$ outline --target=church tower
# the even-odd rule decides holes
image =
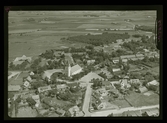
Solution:
[[[68,77],[72,76],[71,75],[71,67],[69,63],[68,64]]]

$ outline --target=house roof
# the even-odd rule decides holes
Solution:
[[[69,87],[65,84],[59,84],[61,85],[57,85],[57,89],[59,89]]]
[[[29,75],[26,79],[30,82],[32,81],[31,77]]]
[[[71,73],[73,73],[78,70],[83,69],[78,65],[79,64],[75,65],[72,67],[71,68]]]
[[[21,86],[19,85],[9,85],[8,87],[8,91],[19,91],[21,88]]]
[[[49,86],[39,87],[38,89],[39,93],[42,92],[50,90],[52,90],[50,86],[49,84]]]
[[[123,55],[125,56],[120,56],[121,59],[129,58],[133,58],[137,56],[133,55]]]
[[[152,85],[160,85],[158,84],[160,83],[155,80],[152,81],[147,84]]]
[[[91,72],[89,73],[80,79],[80,81],[84,82],[88,82],[87,83],[91,81],[93,78],[96,79],[100,79],[104,80],[104,78],[103,78],[97,74],[93,72]]]
[[[30,63],[32,59],[31,57],[27,57],[24,55],[21,57],[16,57],[16,60],[15,58],[14,62],[17,61],[23,61],[28,60]]]
[[[38,100],[40,98],[39,95],[33,95],[32,97],[34,100]]]
[[[130,79],[130,82],[133,83],[140,83],[140,80],[138,79]]]
[[[48,65],[48,61],[46,59],[42,59],[40,63],[39,62],[39,66],[44,67],[42,66]]]
[[[18,65],[22,64],[24,61],[13,61],[13,63],[15,66]]]
[[[24,84],[24,86],[28,87],[30,84],[28,81],[25,81]]]
[[[139,87],[139,91],[142,93],[148,91],[148,90],[145,86],[143,87]]]

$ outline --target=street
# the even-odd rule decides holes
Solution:
[[[115,114],[119,114],[124,112],[125,111],[131,111],[140,110],[154,108],[159,108],[159,105],[156,105],[152,106],[144,106],[139,108],[133,107],[129,107],[116,110],[112,110],[100,111],[91,113],[91,116],[94,117],[104,116],[105,117],[110,114],[112,113]]]
[[[85,95],[84,101],[83,105],[82,110],[85,114],[85,116],[91,116],[91,113],[89,111],[89,106],[91,95],[92,90],[91,87],[92,83],[88,83],[87,88]]]

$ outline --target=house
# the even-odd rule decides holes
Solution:
[[[130,81],[128,81],[132,84],[133,83],[140,83],[140,80],[138,79],[130,79]]]
[[[71,116],[72,117],[77,116],[81,117],[79,116],[83,116],[83,112],[82,114],[78,106],[74,106],[72,107],[68,110]]]
[[[55,111],[56,113],[62,116],[66,113],[65,112],[63,109],[59,108],[58,107]]]
[[[87,60],[87,64],[89,65],[94,63],[96,61],[94,60]]]
[[[58,57],[64,54],[64,51],[54,51],[54,53],[53,53],[55,57]]]
[[[68,88],[70,88],[65,84],[59,84],[61,85],[57,85],[57,90],[60,91],[64,91]]]
[[[32,80],[30,76],[29,76],[25,79],[29,82],[32,82]]]
[[[21,86],[19,85],[9,85],[8,87],[8,91],[13,92],[17,92],[21,90]]]
[[[33,74],[35,73],[31,71],[29,74],[31,76],[35,75]]]
[[[119,57],[114,57],[112,60],[114,64],[118,63],[119,61]]]
[[[150,51],[147,49],[143,49],[145,53],[148,53]]]
[[[108,90],[107,92],[105,88],[100,88],[102,89],[98,89],[97,92],[102,96],[107,96],[108,94]]]
[[[19,61],[26,61],[31,62],[32,58],[31,57],[27,57],[24,55],[21,57],[16,57],[16,60],[15,58],[14,62]]]
[[[125,86],[128,88],[132,87],[130,86],[132,85],[128,84],[128,80],[127,79],[123,79],[119,81],[122,87],[126,87]]]
[[[143,112],[142,115],[145,116],[159,116],[159,109],[157,108],[151,108],[153,109],[148,109]]]
[[[40,63],[39,62],[38,66],[43,67],[49,65],[47,59],[42,59]]]
[[[126,111],[122,113],[122,116],[126,116],[135,117],[141,117],[142,115],[140,110],[135,110],[137,111]]]
[[[143,87],[139,87],[138,91],[141,93],[147,92],[148,90],[145,86]]]
[[[46,86],[42,87],[39,87],[38,90],[39,93],[44,92],[50,90],[52,90],[50,86]]]
[[[106,103],[105,102],[101,102],[98,106],[97,108],[100,109],[104,109],[106,107]]]
[[[105,78],[103,78],[97,74],[93,72],[91,72],[81,78],[79,81],[88,83],[93,79],[105,80],[103,79]]]
[[[118,68],[114,68],[112,69],[113,71],[114,72],[121,71],[121,69],[117,67]]]
[[[62,69],[51,69],[53,70],[48,70],[44,71],[42,75],[42,79],[48,78],[50,80],[51,79],[51,75],[54,73],[63,73],[65,71]]]
[[[35,100],[36,104],[40,104],[40,99],[39,95],[33,95],[32,98],[33,99]],[[38,108],[38,105],[37,106]]]
[[[147,86],[159,86],[159,82],[158,82],[155,80],[152,81],[147,83]]]
[[[15,66],[20,65],[25,61],[13,61],[13,63]]]
[[[29,88],[30,87],[30,83],[27,81],[25,81],[23,85],[24,85],[25,88]]]

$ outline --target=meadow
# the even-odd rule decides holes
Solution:
[[[116,28],[120,29],[121,28],[131,28],[132,26],[124,21],[124,19],[133,18],[133,23],[141,23],[150,25],[154,25],[154,19],[149,18],[146,16],[156,16],[155,11],[145,12],[131,12],[131,14],[124,12],[117,12],[113,11],[113,12],[106,11],[102,12],[86,11],[81,12],[75,11],[68,12],[64,11],[57,12],[53,11],[15,11],[9,13],[9,23],[8,27],[9,33],[8,40],[9,50],[8,48],[9,54],[9,61],[14,59],[16,57],[24,55],[29,56],[36,56],[48,49],[54,49],[64,47],[69,47],[73,46],[77,47],[87,45],[81,42],[64,42],[59,39],[70,36],[80,35],[84,35],[88,33],[100,33],[103,31],[85,30],[87,29],[96,28],[94,29]],[[85,17],[82,15],[90,14],[92,13],[100,16],[98,17]],[[133,31],[128,31],[129,34],[133,34],[138,32]],[[123,33],[126,31],[116,31],[116,33]],[[45,23],[41,23],[41,21],[44,22]],[[113,32],[112,30],[108,32]]]

